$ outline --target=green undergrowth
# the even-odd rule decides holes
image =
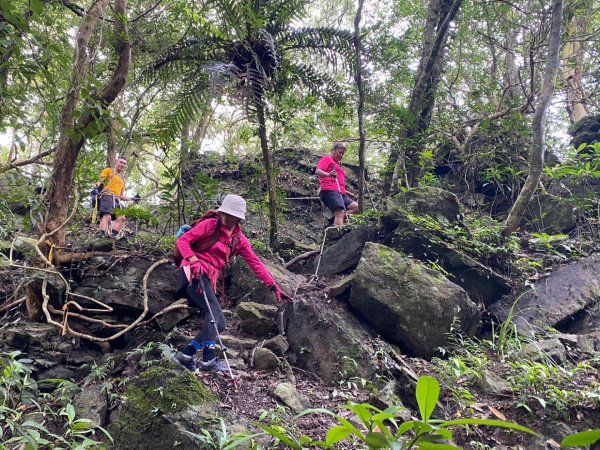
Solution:
[[[72,401],[74,394],[79,390],[77,386],[67,380],[57,379],[49,379],[36,382],[33,377],[32,362],[20,352],[0,353],[0,450],[15,449],[34,450],[40,448],[73,449],[99,448],[103,445],[100,441],[111,441],[112,437],[102,428],[88,419],[78,417]]]
[[[454,343],[447,352],[447,359],[433,359],[435,371],[447,388],[458,410],[464,413],[473,413],[474,407],[479,401],[478,393],[482,386],[498,383],[498,378],[504,380],[503,388],[508,389],[503,395],[509,395],[512,406],[521,409],[535,417],[541,410],[547,416],[568,421],[579,409],[600,409],[600,383],[596,375],[600,364],[600,359],[592,356],[580,363],[568,362],[557,364],[547,355],[540,351],[537,355],[525,350],[528,340],[515,334],[502,336],[498,328],[491,338],[481,340],[459,336],[453,336]]]

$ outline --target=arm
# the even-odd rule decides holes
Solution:
[[[315,171],[316,176],[319,178],[335,178],[337,174],[334,168],[329,172],[326,172],[321,169],[317,167]]]
[[[122,194],[124,194],[124,189],[123,189],[120,196],[119,197],[120,200],[127,201],[131,200],[130,198]]]
[[[207,219],[200,222],[192,229],[181,236],[176,242],[176,244],[184,260],[187,260],[192,263],[199,261],[190,245],[195,242],[210,237],[215,231],[215,227],[219,225],[216,219]]]
[[[335,166],[332,162],[330,157],[324,156],[318,163],[316,168],[315,173],[318,178],[333,178],[337,176],[337,174],[335,170]]]
[[[108,168],[106,168],[101,172],[99,180],[95,183],[95,186],[98,187],[108,178],[110,178],[112,175],[112,169]]]
[[[255,274],[258,279],[264,283],[267,288],[271,288],[276,283],[269,272],[261,261],[254,253],[249,242],[245,236],[241,234],[238,246],[237,253],[244,258],[244,259]]]

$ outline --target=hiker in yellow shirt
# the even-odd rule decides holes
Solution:
[[[98,208],[102,218],[99,225],[100,230],[112,237],[116,237],[121,230],[126,218],[122,216],[118,217],[114,214],[115,209],[122,209],[121,201],[131,200],[128,197],[124,196],[125,186],[124,180],[122,179],[121,174],[126,166],[127,162],[124,157],[119,157],[116,162],[114,174],[112,168],[105,168],[102,172],[96,186],[105,185],[99,195],[99,203]],[[111,228],[112,219],[114,221]]]

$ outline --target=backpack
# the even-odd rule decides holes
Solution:
[[[216,210],[208,210],[203,216],[193,221],[191,225],[185,225],[180,228],[177,234],[177,238],[189,231],[199,223],[207,219],[215,218],[217,221],[217,225],[214,233],[196,250],[201,252],[206,250],[213,246],[219,240],[221,232],[221,222],[219,214]],[[179,266],[183,260],[183,257],[176,244],[176,242],[173,249],[173,258],[176,265]]]

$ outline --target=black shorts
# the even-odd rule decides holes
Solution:
[[[347,195],[342,195],[336,191],[332,191],[326,190],[320,192],[320,198],[323,203],[329,208],[331,212],[335,212],[335,210],[347,208],[354,201]]]
[[[111,214],[113,220],[116,220],[116,215],[112,212],[116,209],[122,209],[120,202],[118,198],[107,194],[105,194],[100,196],[98,210],[101,215]]]

